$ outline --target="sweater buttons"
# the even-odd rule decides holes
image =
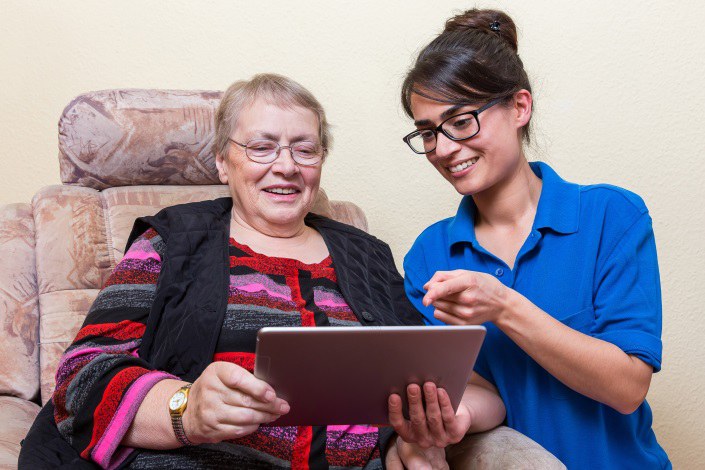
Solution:
[[[370,313],[366,311],[363,311],[361,315],[363,319],[369,322],[373,322],[375,321],[375,317]]]

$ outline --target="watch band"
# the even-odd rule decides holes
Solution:
[[[177,439],[182,445],[187,446],[191,446],[193,445],[189,440],[186,435],[185,431],[183,427],[183,422],[182,418],[184,409],[180,412],[172,412],[170,413],[172,425],[175,435]],[[179,391],[185,392],[190,388],[192,384],[189,384],[179,389]],[[188,399],[187,402],[188,405]]]

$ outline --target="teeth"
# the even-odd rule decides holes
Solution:
[[[298,191],[294,190],[296,189],[286,188],[273,188],[269,189],[265,189],[265,191],[272,193],[281,194],[292,194]]]
[[[468,161],[464,162],[452,167],[448,167],[451,173],[455,173],[467,168],[473,165],[478,161],[478,157],[474,157],[476,158],[473,158]]]

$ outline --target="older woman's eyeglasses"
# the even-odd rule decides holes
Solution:
[[[436,128],[416,130],[403,137],[403,141],[410,147],[412,151],[418,154],[425,154],[435,151],[437,144],[437,136],[439,132],[446,136],[449,139],[455,141],[462,141],[472,138],[480,132],[479,114],[500,102],[501,98],[494,100],[475,110],[458,114],[450,117],[443,121]]]
[[[274,162],[279,156],[282,149],[289,149],[293,159],[298,165],[311,166],[317,164],[323,159],[326,149],[319,145],[313,142],[305,141],[297,142],[287,146],[282,146],[278,142],[267,139],[257,139],[251,140],[244,144],[229,138],[230,141],[245,149],[246,156],[251,160],[257,163],[266,164]]]

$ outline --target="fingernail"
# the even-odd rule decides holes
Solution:
[[[267,391],[265,394],[265,399],[268,401],[272,401],[276,398],[276,394],[271,390],[267,390]]]
[[[286,414],[284,413],[288,413],[290,410],[290,406],[286,403],[284,403],[280,405],[280,412]]]

